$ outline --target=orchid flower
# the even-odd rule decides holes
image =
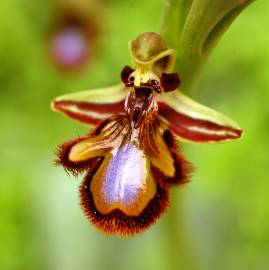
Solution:
[[[58,149],[56,163],[75,175],[85,173],[84,179],[80,187],[81,206],[87,218],[99,229],[107,234],[130,235],[143,231],[156,221],[168,207],[170,188],[187,182],[193,170],[193,166],[184,157],[180,151],[177,141],[200,143],[222,142],[241,138],[242,131],[236,123],[222,114],[198,103],[189,98],[179,90],[181,81],[178,73],[172,73],[176,58],[175,50],[166,48],[165,41],[158,34],[151,32],[146,32],[129,42],[129,48],[134,67],[125,66],[120,74],[122,82],[112,87],[90,90],[61,96],[52,101],[53,110],[62,113],[71,118],[92,126],[97,126],[89,134],[64,143]]]

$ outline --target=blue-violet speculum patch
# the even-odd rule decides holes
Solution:
[[[143,231],[156,221],[167,208],[170,188],[186,183],[192,171],[192,166],[183,156],[177,144],[177,140],[198,143],[221,142],[241,138],[242,131],[236,123],[222,114],[204,106],[192,100],[179,91],[180,83],[180,75],[172,72],[175,61],[175,50],[166,48],[165,42],[157,33],[147,32],[140,35],[129,43],[129,47],[134,67],[125,66],[121,73],[121,83],[115,86],[101,89],[91,90],[60,96],[51,103],[53,109],[83,123],[96,126],[89,134],[69,141],[59,146],[57,154],[57,163],[75,175],[86,173],[80,189],[81,206],[87,218],[99,229],[107,234],[130,235]]]

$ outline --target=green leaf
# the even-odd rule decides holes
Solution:
[[[253,0],[167,0],[161,29],[161,33],[167,42],[169,47],[176,49],[178,53],[176,69],[182,75],[184,87],[189,87],[202,65],[208,57],[214,47],[225,32],[236,18]]]

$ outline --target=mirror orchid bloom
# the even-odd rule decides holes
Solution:
[[[169,191],[171,187],[181,185],[187,182],[194,168],[184,157],[180,151],[177,141],[200,143],[222,142],[241,138],[242,131],[236,123],[227,117],[190,99],[179,90],[180,84],[180,76],[172,71],[176,58],[174,49],[167,49],[165,42],[158,34],[147,31],[128,43],[135,68],[125,66],[121,73],[122,84],[102,89],[90,90],[61,96],[52,101],[52,109],[85,124],[96,126],[89,134],[69,141],[59,146],[56,163],[75,175],[86,173],[80,188],[81,206],[86,216],[98,229],[107,234],[132,235],[143,231],[156,221],[167,208],[169,200]]]

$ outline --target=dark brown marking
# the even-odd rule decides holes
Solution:
[[[121,79],[124,84],[127,84],[129,82],[129,78],[130,74],[135,70],[133,69],[129,66],[126,66],[122,69],[121,74]]]
[[[165,92],[169,92],[174,90],[178,88],[181,82],[180,78],[179,77],[178,73],[173,73],[169,74],[165,73],[162,73],[160,80],[162,86]]]

